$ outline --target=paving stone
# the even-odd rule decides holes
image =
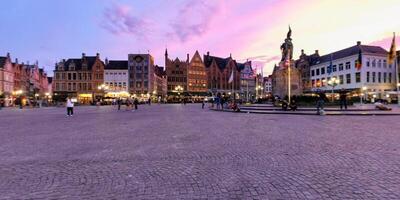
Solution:
[[[324,117],[318,116],[248,115],[202,110],[200,105],[187,105],[164,105],[140,106],[138,112],[118,111],[112,107],[76,107],[74,117],[65,117],[65,108],[23,109],[6,109],[0,111],[0,199],[400,199],[400,116],[338,116]]]

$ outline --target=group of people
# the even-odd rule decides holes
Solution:
[[[318,94],[317,103],[317,114],[322,115],[325,113],[324,110],[324,108],[325,102],[329,101],[324,91],[318,91],[317,94]],[[347,93],[347,91],[342,89],[339,93],[339,98],[340,110],[347,110],[348,106]]]
[[[125,100],[125,102],[120,98],[118,98],[116,102],[118,107],[118,110],[121,110],[121,105],[125,104],[126,106],[126,110],[130,110],[133,111],[138,110],[138,106],[139,102],[137,98],[131,99],[133,98],[129,98]],[[151,102],[151,101],[149,100],[148,102],[150,106]]]
[[[216,105],[216,109],[219,110],[224,110],[224,108],[233,110],[234,111],[240,111],[240,109],[237,103],[237,101],[228,98],[230,97],[221,95],[221,93],[217,93],[216,97],[214,99],[210,100],[211,106],[209,107],[214,108],[215,103]],[[203,101],[202,106],[203,110],[204,109],[205,103],[205,101]]]
[[[139,101],[137,98],[131,99],[133,98],[129,98],[125,100],[123,100],[120,98],[118,98],[115,102],[118,110],[121,110],[121,106],[124,105],[126,106],[126,110],[129,111],[134,111],[138,110]],[[68,97],[65,104],[67,109],[67,116],[73,116],[74,112],[74,103],[72,99],[73,98]],[[150,99],[147,103],[150,105],[151,103]]]

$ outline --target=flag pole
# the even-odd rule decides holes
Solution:
[[[288,66],[288,104],[290,104],[291,100],[291,65],[290,67],[291,63],[290,61],[290,57],[289,55]]]
[[[398,105],[400,108],[400,89],[399,74],[398,63],[398,59],[397,52],[395,52],[395,71],[396,81],[397,97]]]

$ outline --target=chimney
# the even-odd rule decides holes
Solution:
[[[100,54],[98,53],[96,53],[96,57],[99,58],[100,56]]]
[[[108,58],[105,58],[105,65],[108,65],[109,63]]]
[[[318,55],[319,55],[319,50],[315,50],[315,54]]]
[[[231,52],[229,57],[232,58],[232,54]]]
[[[64,64],[66,60],[64,59],[62,61]]]
[[[10,58],[10,53],[8,51],[7,56],[7,58]]]
[[[86,57],[85,56],[85,53],[82,53],[82,58]]]
[[[189,54],[187,54],[187,62],[189,62]]]
[[[361,41],[357,41],[357,46],[360,46],[361,45]]]
[[[15,61],[16,64],[18,64],[18,58],[16,58]]]
[[[304,49],[301,49],[301,55],[304,55]]]
[[[207,56],[211,55],[210,54],[209,50],[208,52],[207,50]]]

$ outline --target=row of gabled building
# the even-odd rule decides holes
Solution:
[[[33,64],[25,63],[19,63],[17,59],[13,62],[9,53],[4,57],[0,57],[0,97],[4,103],[5,106],[9,106],[14,104],[17,98],[22,98],[25,100],[34,100],[46,98],[50,95],[52,78],[47,76],[47,75],[43,68],[39,68],[38,62]]]
[[[250,61],[243,63],[239,63],[230,56],[226,58],[222,58],[210,55],[209,52],[202,57],[197,50],[191,58],[189,53],[185,59],[171,59],[166,49],[165,54],[165,67],[154,64],[154,58],[149,54],[129,54],[127,60],[101,60],[99,53],[95,56],[87,56],[83,53],[81,58],[69,59],[63,60],[57,63],[55,67],[53,88],[55,100],[63,100],[68,96],[76,97],[80,103],[87,103],[106,98],[133,97],[145,99],[152,98],[157,101],[161,99],[171,101],[179,100],[186,98],[193,100],[200,100],[207,96],[219,94],[231,95],[235,94],[238,98],[255,99],[256,77],[251,65]],[[258,87],[262,87],[262,81]]]

